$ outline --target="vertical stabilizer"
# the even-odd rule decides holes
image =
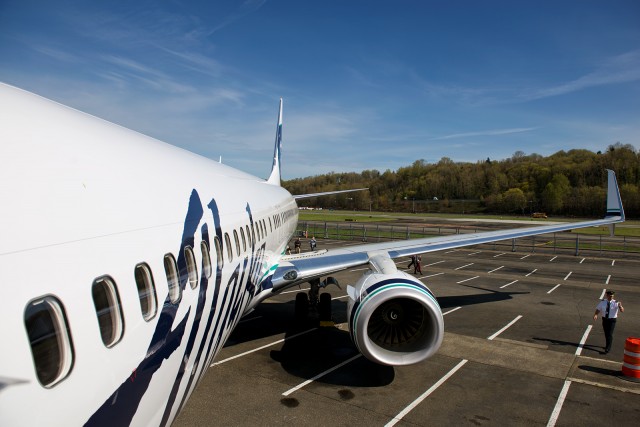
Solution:
[[[273,161],[271,173],[267,181],[270,184],[276,185],[280,186],[281,174],[281,155],[282,133],[282,122],[283,102],[282,97],[280,100],[277,126]]]

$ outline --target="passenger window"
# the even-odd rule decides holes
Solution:
[[[233,259],[233,252],[230,240],[228,233],[225,233],[224,238],[225,236],[225,243],[227,250],[228,260],[231,262]]]
[[[134,274],[137,287],[142,314],[145,321],[149,321],[154,318],[157,312],[157,300],[155,287],[151,270],[146,263],[140,263],[135,268]]]
[[[272,232],[273,232],[273,230],[271,218],[269,218],[269,231]]]
[[[188,277],[189,283],[192,289],[196,289],[198,282],[198,276],[195,255],[192,248],[188,245],[184,250],[185,257],[187,266]]]
[[[52,387],[64,379],[71,371],[73,364],[73,347],[64,310],[58,299],[52,296],[46,296],[29,303],[25,309],[24,320],[30,344],[36,374],[41,385],[47,388]],[[11,350],[5,348],[4,352]]]
[[[236,255],[239,256],[240,256],[240,246],[239,241],[238,234],[236,230],[233,230],[234,237],[236,250]]]
[[[181,297],[181,290],[179,284],[177,268],[176,262],[174,256],[169,253],[164,256],[164,265],[167,281],[169,291],[169,295],[171,303],[175,303],[179,301]]]
[[[212,273],[212,268],[209,248],[206,242],[202,240],[201,245],[201,250],[203,262],[203,272],[206,278],[210,278]]]
[[[247,250],[247,246],[246,242],[244,229],[241,226],[240,228],[240,232],[242,243],[242,248],[243,252],[246,252]]]
[[[217,237],[218,236],[214,237],[214,244],[216,255],[217,267],[218,269],[222,269],[223,265],[223,258],[222,254],[221,245],[219,238]]]
[[[109,277],[105,276],[95,280],[92,286],[92,294],[102,340],[106,347],[111,347],[117,343],[122,337],[124,330],[124,322],[121,310],[120,302],[115,282]]]

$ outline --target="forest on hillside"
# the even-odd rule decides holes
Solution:
[[[640,218],[640,154],[633,145],[617,143],[609,146],[604,153],[580,149],[561,151],[547,157],[517,151],[510,159],[479,161],[475,163],[457,162],[445,157],[433,164],[418,159],[410,166],[402,167],[395,171],[366,170],[359,173],[333,173],[285,181],[283,185],[293,194],[301,194],[367,187],[369,191],[358,192],[300,200],[299,205],[317,208],[388,211],[512,214],[529,215],[534,212],[544,212],[549,215],[600,217],[605,211],[607,169],[613,169],[616,173],[627,218]]]

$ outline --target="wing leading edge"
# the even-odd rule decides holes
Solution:
[[[283,257],[271,280],[273,285],[273,291],[278,292],[290,286],[308,281],[328,274],[363,265],[370,264],[373,257],[382,255],[392,259],[425,253],[486,243],[502,240],[520,238],[542,234],[553,233],[575,229],[608,225],[612,228],[617,223],[624,222],[625,216],[615,174],[612,170],[608,170],[607,210],[604,219],[571,223],[556,224],[544,226],[466,234],[462,234],[429,238],[358,245],[334,250]]]

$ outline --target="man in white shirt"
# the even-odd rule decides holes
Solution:
[[[600,301],[596,308],[594,316],[594,320],[597,320],[598,314],[602,313],[602,322],[606,341],[605,354],[610,351],[617,317],[619,312],[624,312],[624,309],[620,301],[616,301],[613,297],[616,293],[612,290],[606,290],[606,299]]]

